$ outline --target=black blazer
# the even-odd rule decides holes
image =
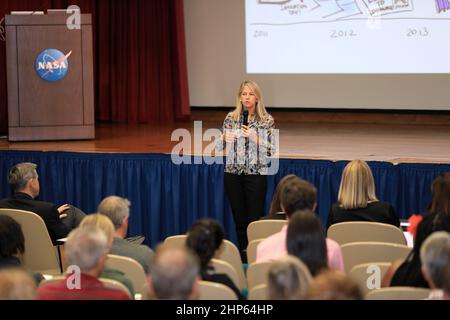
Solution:
[[[39,215],[43,219],[48,231],[51,239],[55,244],[57,239],[66,237],[70,231],[68,227],[63,223],[59,217],[59,213],[56,205],[46,202],[33,199],[30,195],[23,193],[18,192],[10,198],[0,200],[0,208],[6,208],[24,210],[33,212]]]
[[[366,208],[344,209],[340,207],[338,203],[334,203],[330,210],[327,223],[327,228],[336,223],[354,221],[359,221],[376,222],[390,224],[398,227],[400,226],[400,222],[395,210],[390,203],[381,201],[370,202]]]

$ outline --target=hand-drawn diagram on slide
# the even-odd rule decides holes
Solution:
[[[450,59],[436,60],[435,56],[450,57],[450,0],[246,0],[246,16],[247,72],[252,73],[450,73]]]
[[[270,11],[270,16],[272,21],[259,21],[259,23],[272,23],[276,24],[281,18],[284,23],[293,23],[329,21],[333,21],[353,18],[354,19],[381,17],[385,16],[391,18],[397,16],[400,18],[410,17],[425,18],[436,18],[441,14],[450,11],[450,0],[254,0],[253,6],[262,13]],[[418,17],[414,2],[421,4],[420,8],[424,8],[423,4],[426,3],[428,8],[425,12],[422,9]],[[254,21],[251,23],[258,23],[258,21]]]

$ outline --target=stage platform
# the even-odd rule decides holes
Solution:
[[[393,163],[450,163],[450,115],[377,113],[327,112],[273,111],[277,127],[280,131],[279,158],[325,160],[337,161],[342,160],[362,159],[368,161],[381,161]],[[96,124],[96,139],[83,141],[29,142],[9,143],[6,138],[0,139],[0,150],[34,150],[109,153],[148,153],[171,154],[173,147],[179,142],[171,141],[171,134],[175,129],[184,128],[194,133],[194,121],[202,121],[203,132],[210,128],[220,128],[227,111],[195,110],[192,114],[191,121],[168,124],[143,124],[139,125],[107,124]],[[188,154],[199,155],[193,148],[184,150]],[[203,150],[209,142],[203,142]]]
[[[236,241],[233,218],[224,191],[223,172],[224,168],[222,163],[207,164],[197,157],[188,157],[192,162],[178,165],[173,162],[170,154],[177,141],[169,141],[173,130],[183,128],[192,133],[194,121],[201,121],[203,132],[210,128],[220,128],[227,111],[203,111],[195,110],[190,122],[150,125],[97,124],[96,129],[96,139],[87,141],[30,142],[10,143],[5,139],[0,139],[0,198],[10,196],[7,180],[8,170],[18,162],[33,162],[37,164],[41,186],[40,199],[60,205],[66,203],[74,204],[87,213],[95,212],[100,201],[108,195],[119,195],[132,201],[129,235],[145,235],[147,244],[153,247],[167,236],[185,233],[194,221],[202,217],[213,217],[224,225],[228,240]],[[392,203],[400,218],[407,219],[412,213],[424,213],[431,198],[430,189],[433,180],[443,172],[450,172],[450,115],[351,114],[314,112],[273,112],[276,122],[276,127],[280,129],[280,158],[278,173],[268,177],[268,186],[265,203],[268,210],[277,183],[285,174],[295,174],[313,184],[317,189],[317,213],[325,226],[331,205],[336,201],[342,171],[348,160],[360,158],[368,161],[374,174],[378,199]],[[185,153],[197,155],[201,154],[201,150],[185,150]]]

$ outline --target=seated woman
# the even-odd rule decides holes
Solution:
[[[301,210],[295,212],[289,221],[286,240],[287,250],[289,254],[301,260],[308,268],[310,273],[314,277],[323,271],[328,270],[327,245],[325,231],[321,223],[315,214],[309,210]]]
[[[418,225],[414,241],[414,246],[411,252],[408,256],[405,261],[395,261],[388,270],[383,281],[383,286],[408,286],[429,288],[429,284],[425,279],[422,272],[422,264],[420,258],[420,251],[423,244],[429,235],[437,231],[445,231],[450,232],[450,173],[444,173],[435,179],[432,185],[432,199],[427,211],[419,225]]]
[[[221,225],[216,220],[205,218],[196,221],[191,227],[188,232],[186,242],[186,246],[198,255],[200,262],[200,275],[203,281],[215,282],[223,284],[231,288],[236,294],[240,300],[244,299],[240,291],[229,277],[225,274],[216,273],[214,269],[210,264],[210,262],[221,245],[224,238],[224,231]]]
[[[110,219],[106,216],[101,214],[92,214],[85,217],[80,223],[80,227],[87,226],[93,226],[97,227],[104,232],[107,237],[109,245],[109,248],[111,248],[114,236],[115,229],[113,224]],[[125,275],[122,271],[105,267],[104,268],[100,277],[108,279],[115,280],[121,283],[127,287],[131,295],[132,299],[134,299],[135,293],[134,287],[132,283]]]
[[[392,205],[387,202],[379,201],[376,196],[375,191],[375,185],[371,169],[365,161],[359,160],[352,160],[345,168],[342,175],[338,196],[338,203],[333,204],[330,210],[327,224],[327,228],[336,223],[352,221],[359,221],[376,222],[390,224],[399,227],[400,223],[399,219]]]
[[[288,217],[286,217],[286,213],[282,211],[281,205],[280,194],[281,196],[281,191],[288,182],[297,177],[293,174],[289,174],[289,175],[284,176],[279,182],[276,188],[271,204],[270,210],[267,216],[262,217],[260,220],[273,219],[277,219],[284,220]]]
[[[0,215],[0,269],[9,269],[22,268],[22,258],[25,251],[25,241],[23,232],[20,224],[10,217],[5,215]],[[43,276],[39,273],[32,274],[32,275],[37,285],[43,280]]]

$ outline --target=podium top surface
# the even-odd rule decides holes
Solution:
[[[52,13],[50,14],[23,14],[5,15],[5,26],[26,25],[65,25],[70,15],[64,14],[65,13],[57,14]],[[81,25],[92,25],[92,19],[91,14],[81,14]]]

